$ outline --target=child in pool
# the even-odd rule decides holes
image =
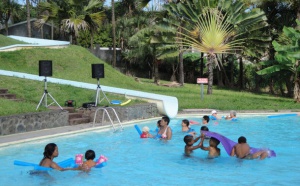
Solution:
[[[149,132],[149,127],[145,126],[146,127],[143,127],[141,136],[139,137],[142,138],[152,138],[153,137]]]
[[[87,150],[85,154],[85,159],[87,160],[83,162],[83,167],[84,167],[89,170],[90,169],[95,166],[96,166],[96,162],[94,160],[96,156],[94,151],[92,150]]]
[[[194,146],[192,145],[195,143],[199,140],[201,136],[200,136],[195,139],[194,138],[192,135],[187,135],[184,137],[184,141],[186,145],[185,144],[185,149],[184,151],[186,156],[189,156],[193,151],[194,150],[202,147],[201,141],[198,145]]]
[[[209,128],[206,126],[201,126],[200,130],[200,134],[202,134],[202,131],[209,131]],[[211,137],[205,136],[205,139],[209,139]]]
[[[58,164],[53,161],[54,158],[58,157],[58,153],[59,154],[57,145],[54,143],[50,143],[45,146],[45,147],[43,155],[44,155],[43,159],[40,161],[39,165],[45,167],[49,167],[58,170],[62,171],[69,170],[82,170],[85,169],[81,166],[80,166],[76,168],[63,168],[58,165]]]
[[[209,117],[210,116],[204,115],[202,120],[202,124],[205,125],[207,125],[208,124],[210,119]]]
[[[232,156],[236,156],[237,158],[244,159],[253,159],[260,158],[260,160],[261,160],[265,159],[268,155],[268,152],[263,150],[252,154],[250,152],[250,147],[247,143],[247,139],[243,136],[242,136],[238,138],[238,143],[233,147],[230,155]]]
[[[190,124],[188,120],[187,119],[183,119],[185,120],[182,120],[181,127],[182,125],[182,131],[185,132],[186,132],[192,135],[193,136],[195,136],[196,132],[195,133],[194,129],[190,128],[189,125]]]
[[[203,144],[204,138],[205,140],[205,136],[202,132],[201,136],[201,140],[200,144],[202,144],[200,148],[203,150],[208,151],[209,151],[208,156],[210,158],[214,158],[220,156],[220,150],[217,146],[219,145],[220,141],[217,139],[213,137],[212,136],[209,140],[209,145],[208,147],[204,147]]]

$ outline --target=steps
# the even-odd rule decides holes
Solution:
[[[74,125],[86,123],[89,123],[90,121],[89,117],[87,117],[84,115],[85,114],[79,111],[76,111],[74,107],[63,107],[62,106],[63,110],[67,110],[69,113],[69,117],[68,122],[69,120],[69,125]],[[52,110],[59,110],[61,109],[57,106],[49,106],[48,108]]]
[[[3,98],[8,99],[12,101],[22,101],[22,99],[17,99],[15,94],[12,94],[8,93],[8,89],[2,88],[0,88],[0,98]]]

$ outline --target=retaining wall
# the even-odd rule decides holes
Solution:
[[[52,111],[23,114],[8,116],[4,116],[0,117],[0,135],[7,135],[19,133],[39,130],[58,127],[67,126],[69,125],[68,118],[69,120],[68,111],[54,110]],[[141,119],[145,119],[159,116],[158,110],[156,104],[150,103],[140,104],[124,107],[117,106],[112,108],[116,109],[115,110],[121,122],[129,121],[134,120]],[[103,111],[99,111],[96,118],[96,123],[103,125],[109,125],[111,124],[107,116],[108,115],[104,115],[104,119],[102,124]],[[93,122],[95,112],[98,107],[93,107],[90,109],[82,109],[83,113],[90,118],[90,122]],[[115,124],[117,120],[110,108],[108,111],[111,117]]]

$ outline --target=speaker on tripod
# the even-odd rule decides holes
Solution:
[[[105,94],[102,90],[100,84],[100,78],[104,78],[104,64],[93,64],[91,65],[92,69],[92,78],[96,78],[97,80],[97,88],[96,95],[95,106],[96,106],[103,101],[104,97],[108,102],[108,103],[110,102],[108,98],[107,98]],[[102,92],[103,96],[102,100],[101,98],[100,100],[100,92]],[[98,101],[99,99],[99,103]]]
[[[53,97],[47,90],[47,76],[52,76],[52,61],[50,60],[40,60],[39,63],[39,76],[43,76],[45,77],[44,82],[44,92],[41,99],[40,100],[38,105],[37,106],[36,110],[38,109],[44,99],[45,105],[45,107],[47,107],[55,103],[58,105],[61,110],[63,110],[63,109]],[[54,102],[48,105],[47,102],[47,98],[48,94],[53,101]]]

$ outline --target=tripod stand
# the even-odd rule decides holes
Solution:
[[[41,99],[40,100],[38,105],[37,106],[36,110],[38,109],[44,99],[45,102],[45,107],[47,107],[53,104],[54,103],[56,103],[62,111],[63,109],[53,97],[47,90],[47,79],[45,75],[44,84],[45,88],[44,89],[44,93]],[[52,104],[47,105],[47,98],[48,94],[50,97],[54,102],[50,103]]]
[[[97,104],[102,102],[104,98],[108,101],[109,104],[110,102],[108,98],[107,98],[105,94],[102,90],[100,85],[100,81],[98,77],[97,80],[97,91],[96,95],[95,106],[99,105]],[[104,97],[100,100],[100,93],[101,91]],[[99,99],[99,102],[98,101]]]

